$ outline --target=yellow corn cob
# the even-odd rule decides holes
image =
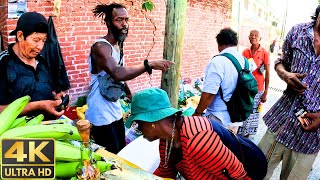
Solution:
[[[26,123],[26,126],[37,125],[39,125],[42,121],[43,119],[44,121],[44,115],[43,114],[39,114],[39,115],[33,118]]]
[[[25,96],[18,99],[17,99],[11,103],[1,112],[0,117],[0,136],[6,131],[7,131],[13,122],[18,116],[22,111],[31,99],[30,96]]]

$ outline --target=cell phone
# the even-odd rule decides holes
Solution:
[[[63,108],[64,110],[66,106],[67,107],[69,103],[69,95],[66,94],[66,95],[62,97],[62,103],[58,106],[57,106],[56,110],[59,112],[63,110]]]
[[[296,109],[294,113],[295,113],[296,118],[298,119],[302,126],[306,127],[312,123],[312,121],[310,119],[302,117],[302,116],[306,114],[308,112],[303,108],[300,108]]]

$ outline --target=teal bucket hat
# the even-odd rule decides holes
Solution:
[[[179,110],[172,108],[167,94],[164,90],[156,88],[149,88],[151,89],[146,89],[139,92],[135,95],[134,96],[131,103],[131,114],[127,120],[125,124],[127,128],[130,128],[133,121],[137,120],[141,121],[150,122],[155,122],[177,113]]]

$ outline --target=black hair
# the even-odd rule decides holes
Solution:
[[[94,17],[98,17],[105,18],[102,20],[104,20],[108,28],[109,28],[110,24],[112,20],[112,13],[115,8],[127,8],[124,5],[116,3],[113,3],[108,5],[106,4],[100,4],[98,5],[93,9]],[[120,50],[120,59],[121,65],[120,63],[121,67],[123,64],[122,57],[123,59],[123,41],[119,41],[118,43]]]
[[[41,23],[37,24],[36,24],[33,31],[29,30],[19,30],[23,32],[24,40],[26,40],[26,38],[30,35],[34,33],[46,33],[47,35],[48,31],[48,25]],[[16,38],[15,39],[17,43],[18,41],[17,35],[16,34]]]
[[[113,3],[108,5],[106,4],[100,4],[98,5],[93,9],[94,17],[99,17],[103,18],[103,19],[107,25],[108,27],[109,25],[109,24],[112,20],[112,13],[115,8],[123,8],[127,9],[126,8],[124,5],[116,3]]]
[[[311,16],[311,19],[313,20],[312,23],[313,21],[313,26],[315,26],[317,20],[319,15],[320,9],[320,5],[317,6],[319,7],[317,7],[315,12],[313,16]]]
[[[218,45],[232,45],[237,46],[238,44],[238,40],[237,33],[230,28],[225,28],[221,30],[220,30],[219,34],[216,37],[216,38]]]

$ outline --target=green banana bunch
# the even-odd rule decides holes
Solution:
[[[26,126],[37,125],[39,125],[42,121],[43,119],[44,121],[44,115],[43,114],[39,114],[39,115],[33,118],[26,123]]]
[[[73,133],[71,134],[67,134],[66,137],[65,135],[63,139],[72,140],[76,140],[80,141],[82,140],[80,135],[76,127],[72,125],[68,124],[51,124],[53,125],[49,125],[51,126],[59,128],[65,128],[70,129]]]
[[[55,167],[55,177],[58,178],[70,178],[76,175],[76,169],[79,163],[80,162],[56,162]]]
[[[0,136],[2,138],[12,138],[16,137],[31,138],[46,138],[63,139],[71,134],[73,134],[73,132],[70,128],[54,127],[56,126],[46,125],[35,125],[31,127],[29,126],[23,126],[8,130]]]
[[[55,141],[55,153],[56,161],[66,161],[77,162],[81,161],[81,155],[80,148],[68,143],[63,142],[59,141]],[[92,153],[93,158],[97,161],[102,159],[101,156],[98,155],[94,153]]]
[[[18,116],[22,111],[31,99],[30,96],[26,96],[19,98],[14,101],[11,103],[1,112],[0,117],[0,136],[6,131],[8,130],[13,122]]]
[[[97,161],[97,166],[101,174],[105,172],[116,168],[114,164],[110,162],[109,163],[105,161]]]
[[[55,171],[55,177],[58,178],[71,178],[75,176],[77,172],[76,173],[77,167],[80,162],[58,162],[60,161],[56,162]],[[99,170],[100,174],[101,174],[107,171],[112,169],[113,165],[113,164],[108,163],[104,161],[97,161],[97,164],[96,164]]]
[[[80,148],[77,147],[71,144],[59,141],[55,141],[55,155],[56,161],[69,161],[67,162],[73,161],[78,162],[82,159],[81,158]]]
[[[15,119],[9,128],[10,129],[11,129],[22,126],[26,125],[28,117],[26,116],[22,116],[22,117]]]

